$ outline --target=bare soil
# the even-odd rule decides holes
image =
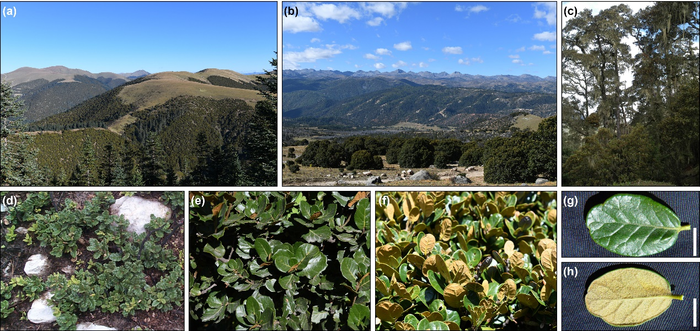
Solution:
[[[10,223],[5,219],[7,213],[2,213],[2,238],[1,242],[4,246],[0,260],[0,267],[8,273],[2,272],[1,280],[8,283],[13,276],[26,276],[23,270],[25,262],[31,255],[42,254],[48,257],[51,264],[48,274],[63,273],[61,269],[70,266],[75,270],[87,267],[86,262],[92,254],[87,249],[87,239],[96,235],[90,231],[83,234],[84,241],[79,241],[78,248],[78,258],[73,261],[67,253],[59,259],[50,255],[51,247],[40,247],[36,239],[30,247],[23,240],[25,236],[19,233],[13,242],[7,244],[5,233]],[[136,327],[152,330],[184,330],[184,301],[181,306],[167,312],[155,311],[139,311],[134,315],[126,317],[119,312],[114,313],[102,312],[99,308],[92,312],[78,312],[78,323],[90,322],[115,328],[119,330],[132,329]],[[10,306],[14,306],[15,311],[1,321],[0,330],[59,330],[57,322],[50,323],[34,324],[26,319],[26,313],[31,307],[32,302],[26,299],[18,302],[10,302]],[[84,203],[94,197],[94,192],[53,192],[52,197],[53,204],[61,210],[65,199],[69,198],[77,203],[79,209],[83,207]],[[164,246],[172,251],[177,256],[184,256],[184,226],[180,226],[177,231]],[[154,285],[162,275],[155,269],[146,271],[147,283]],[[160,196],[160,192],[150,192],[134,194],[147,199],[157,200]],[[13,296],[12,300],[16,300],[21,287],[16,287],[12,292]],[[18,222],[17,227],[30,227],[32,222]],[[23,200],[27,194],[12,192]],[[121,197],[121,192],[114,192],[115,199]],[[174,220],[173,227],[184,220]],[[42,280],[47,280],[45,275]]]
[[[283,186],[367,186],[368,179],[373,176],[380,176],[381,182],[376,186],[520,186],[524,185],[531,186],[556,186],[556,182],[547,182],[543,184],[526,183],[498,184],[484,182],[483,166],[465,167],[460,167],[455,164],[451,165],[447,169],[425,168],[402,168],[397,164],[387,164],[386,159],[383,155],[384,168],[380,170],[363,170],[357,169],[353,171],[341,170],[334,168],[311,167],[301,166],[297,173],[293,173],[285,166],[282,173]],[[410,175],[402,172],[409,172],[416,173],[421,170],[427,170],[433,179],[427,180],[410,180]],[[454,184],[451,179],[458,175],[464,176],[472,181],[468,184]],[[306,146],[292,146],[295,150],[295,155],[300,156],[303,152]],[[284,157],[282,161],[293,160],[293,158]],[[287,155],[287,148],[282,153]]]

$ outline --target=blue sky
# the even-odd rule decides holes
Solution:
[[[187,71],[194,72],[208,68],[228,69],[243,73],[260,72],[264,69],[270,69],[269,61],[274,57],[277,49],[277,2],[76,2],[2,2],[2,8],[16,7],[17,17],[2,17],[1,48],[1,72],[6,73],[25,66],[39,68],[57,65],[86,70],[94,73],[101,72],[127,73],[142,69],[152,73],[166,71]]]
[[[369,70],[390,71],[401,69],[406,71],[455,72],[486,75],[508,74],[512,75],[529,74],[543,77],[556,75],[556,2],[415,2],[395,3],[385,2],[349,3],[283,2],[283,8],[289,6],[299,8],[298,17],[283,17],[283,69],[329,69],[345,71]]]

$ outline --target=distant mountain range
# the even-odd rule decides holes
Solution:
[[[131,73],[118,74],[109,72],[93,73],[79,69],[72,69],[62,66],[53,66],[40,69],[28,67],[23,67],[11,72],[2,74],[2,81],[10,83],[16,94],[20,96],[27,109],[25,116],[28,122],[33,122],[55,114],[61,113],[82,102],[134,79],[149,75],[147,71],[141,70]]]
[[[512,76],[507,75],[485,76],[454,73],[407,72],[400,70],[390,72],[367,71],[348,72],[305,69],[283,71],[283,115],[286,125],[300,124],[368,127],[393,125],[402,122],[410,122],[433,125],[458,126],[472,120],[476,113],[480,118],[505,116],[515,112],[531,113],[541,117],[548,117],[556,114],[556,77],[542,78],[530,75]]]
[[[256,88],[255,76],[222,69],[206,69],[195,73],[185,72],[163,72],[141,76],[145,71],[124,74],[74,75],[71,83],[60,83],[65,77],[55,78],[53,82],[44,85],[67,99],[72,99],[80,89],[61,89],[52,85],[102,85],[105,90],[61,112],[36,120],[29,124],[29,131],[35,132],[35,146],[39,151],[38,159],[41,165],[50,169],[53,176],[61,177],[71,173],[80,159],[82,142],[90,136],[97,150],[101,150],[108,142],[114,146],[122,144],[142,151],[149,135],[153,135],[162,145],[165,155],[166,169],[172,169],[179,174],[188,173],[198,160],[194,150],[205,146],[196,146],[193,140],[200,134],[204,134],[212,148],[228,145],[240,151],[246,130],[255,115],[254,105],[263,98]],[[41,79],[35,79],[15,86],[28,86]],[[31,91],[36,98],[48,95],[37,93],[40,89]],[[57,75],[64,71],[52,69]],[[7,74],[12,78],[20,76]],[[45,99],[44,103],[53,104]],[[139,77],[132,80],[128,77]]]

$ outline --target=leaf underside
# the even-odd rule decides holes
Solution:
[[[585,303],[588,310],[593,315],[601,318],[607,323],[614,326],[635,326],[646,322],[660,315],[670,307],[673,298],[669,283],[664,277],[652,271],[635,268],[624,268],[611,271],[594,280],[589,287],[585,299]]]

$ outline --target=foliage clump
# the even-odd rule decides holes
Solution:
[[[443,330],[520,329],[556,329],[556,192],[378,192],[376,198],[376,312],[378,320],[377,330],[418,330],[439,329]]]
[[[280,330],[294,329],[335,330],[341,329],[368,330],[370,320],[370,267],[368,233],[370,226],[370,206],[367,192],[227,192],[205,193],[193,192],[191,197],[205,202],[190,209],[191,254],[190,259],[190,329],[247,329]]]

